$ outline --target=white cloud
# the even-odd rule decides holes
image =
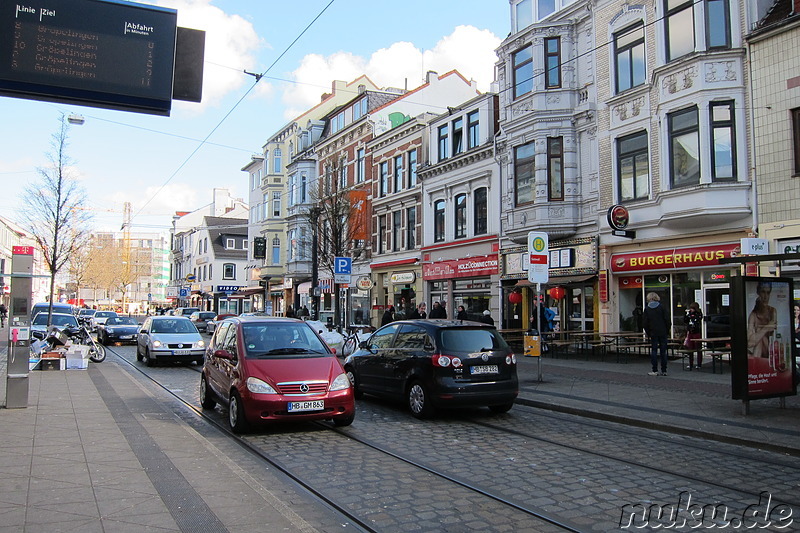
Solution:
[[[117,191],[109,196],[109,205],[123,206],[125,202],[131,202],[133,214],[136,214],[137,218],[153,215],[158,215],[162,224],[165,219],[165,214],[172,214],[176,211],[193,211],[200,203],[197,187],[186,183],[170,183],[162,187],[158,186],[146,187],[142,190],[135,190]]]
[[[160,0],[157,4],[178,10],[178,26],[205,31],[205,57],[202,100],[201,104],[174,102],[182,108],[188,111],[202,112],[206,107],[219,105],[223,97],[230,92],[242,89],[256,80],[242,73],[243,69],[252,72],[258,71],[256,52],[265,44],[259,37],[251,22],[238,15],[227,14],[221,9],[210,4],[211,0]],[[266,80],[261,80],[256,89],[256,94],[269,94],[272,90]]]
[[[285,118],[292,119],[318,103],[322,93],[329,92],[333,80],[351,81],[363,73],[380,86],[412,89],[423,83],[426,71],[433,70],[442,74],[456,69],[466,78],[476,80],[479,90],[487,91],[494,77],[494,67],[497,59],[494,51],[502,40],[489,31],[461,25],[455,28],[451,34],[442,38],[431,50],[422,51],[410,42],[397,42],[388,47],[375,51],[368,59],[346,52],[338,52],[327,57],[316,54],[305,55],[299,67],[291,74],[297,83],[286,87],[282,99],[286,107]]]

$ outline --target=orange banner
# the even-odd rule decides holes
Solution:
[[[368,203],[366,190],[354,190],[350,192],[350,200],[352,208],[349,223],[351,227],[351,232],[353,240],[366,240],[369,238],[368,231],[367,217]]]

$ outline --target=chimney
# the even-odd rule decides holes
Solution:
[[[438,74],[436,71],[428,70],[426,76],[426,83],[432,83],[438,78]]]
[[[366,92],[366,85],[362,84],[361,83],[358,87],[358,94],[362,94]]]

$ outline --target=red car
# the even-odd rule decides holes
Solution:
[[[299,420],[331,420],[337,426],[345,426],[354,422],[355,406],[352,386],[339,360],[317,333],[305,322],[295,319],[256,316],[244,317],[229,317],[218,324],[207,349],[200,384],[200,398],[203,409],[213,409],[218,402],[227,405],[231,430],[237,433],[245,432],[251,425],[264,422]]]

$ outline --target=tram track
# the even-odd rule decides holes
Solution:
[[[263,447],[257,444],[258,436],[236,435],[227,427],[226,418],[210,414],[159,382],[157,378],[113,350],[109,350],[119,360],[167,394],[193,415],[211,425],[252,455],[283,474],[294,483],[336,512],[345,517],[362,531],[371,532],[386,531],[382,528],[377,528],[359,513],[353,512],[347,504],[341,503],[310,481],[297,474],[294,467],[265,452]],[[433,476],[445,484],[457,487],[473,495],[470,499],[477,495],[497,504],[508,521],[509,511],[520,513],[542,523],[535,531],[565,531],[578,532],[586,530],[568,520],[542,509],[517,503],[444,471],[433,468],[411,458],[403,456],[323,422],[314,422],[310,424],[345,438],[348,444],[356,443],[369,448],[377,453],[409,466],[427,475]],[[199,373],[201,368],[188,366],[190,370]],[[446,488],[443,493],[449,493],[454,489]],[[392,470],[391,465],[385,465],[387,469]]]

